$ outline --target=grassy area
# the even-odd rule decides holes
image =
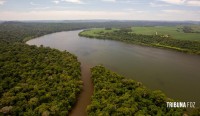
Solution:
[[[168,35],[170,36],[174,39],[187,40],[191,40],[200,41],[200,33],[184,33],[182,30],[183,27],[181,26],[158,26],[154,27],[132,27],[133,33],[139,34],[150,35],[155,35],[157,31],[158,36],[159,35]],[[194,25],[196,26],[191,26],[191,28],[197,32],[200,30],[200,26]]]
[[[187,40],[184,39],[185,36],[184,35],[190,34],[200,34],[200,33],[186,33],[180,32],[184,30],[180,27],[178,28],[172,27],[132,27],[134,28],[109,29],[99,28],[101,29],[96,29],[86,30],[78,34],[81,36],[87,37],[89,38],[106,39],[115,40],[124,42],[128,43],[144,45],[149,46],[159,47],[176,50],[181,52],[185,52],[195,54],[200,54],[200,41],[190,41],[193,39]],[[177,35],[174,33],[182,33],[184,34],[182,35],[180,34],[178,35],[183,38],[181,39],[174,39],[173,34],[175,35]],[[155,28],[166,28],[164,29],[160,29],[160,31],[156,33]],[[139,28],[141,33],[139,33],[139,30],[136,34],[134,30],[138,28],[138,30]],[[170,33],[174,32],[170,36],[168,33],[172,32]],[[164,31],[164,30],[168,30],[169,31]],[[198,37],[200,36],[196,36],[194,37]],[[174,31],[171,30],[175,29],[174,30]],[[189,37],[192,38],[192,36]],[[152,33],[154,32],[155,34]]]
[[[85,32],[84,30],[85,34],[93,36],[97,36],[101,33],[113,32],[115,30],[120,30],[115,28],[110,29],[100,28],[96,28],[88,31],[87,29]]]

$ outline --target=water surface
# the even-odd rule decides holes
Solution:
[[[78,56],[79,61],[90,66],[93,66],[101,64],[114,71],[127,77],[143,83],[144,85],[153,90],[159,89],[163,91],[168,97],[182,101],[192,101],[198,103],[199,107],[200,95],[200,56],[187,54],[169,50],[142,46],[129,44],[115,41],[106,40],[91,39],[77,36],[80,31],[76,31],[62,32],[46,35],[26,42],[30,45],[35,45],[39,46],[42,45],[47,46],[61,50],[66,50]]]

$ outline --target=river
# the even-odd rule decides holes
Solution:
[[[87,76],[85,80],[90,80],[85,82],[83,78],[85,87],[84,90],[87,90],[85,94],[87,100],[83,100],[85,105],[81,107],[86,107],[90,102],[90,96],[93,92],[89,92],[93,90],[92,86],[89,72],[89,68],[96,65],[102,64],[109,69],[127,77],[143,83],[144,85],[152,90],[158,89],[163,91],[168,97],[185,102],[189,101],[194,102],[199,106],[200,96],[200,56],[187,54],[171,50],[148,47],[143,46],[124,43],[116,41],[108,40],[91,39],[83,37],[79,37],[78,34],[81,30],[76,31],[60,32],[47,35],[33,39],[26,43],[30,45],[35,45],[39,46],[42,45],[61,50],[66,50],[76,55],[81,63],[82,65],[82,69],[86,68],[86,72],[84,72]]]

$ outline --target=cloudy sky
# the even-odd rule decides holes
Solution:
[[[126,20],[182,20],[189,20],[200,21],[200,0],[0,0],[0,20],[68,20],[100,19],[105,19]]]

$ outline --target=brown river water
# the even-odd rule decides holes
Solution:
[[[196,106],[200,106],[200,56],[182,53],[176,51],[164,49],[149,47],[142,46],[130,44],[109,40],[90,39],[83,37],[79,37],[78,34],[81,30],[73,31],[55,33],[47,35],[28,41],[27,44],[31,45],[35,45],[39,46],[42,45],[61,50],[66,50],[76,55],[81,63],[82,75],[82,79],[84,83],[83,90],[79,97],[76,105],[72,111],[70,115],[77,116],[82,116],[86,115],[86,107],[90,102],[91,96],[93,92],[93,88],[92,83],[90,77],[90,68],[96,65],[102,64],[109,69],[127,77],[143,83],[144,85],[152,90],[158,89],[163,91],[168,97],[184,102],[196,102]]]
[[[81,78],[84,83],[83,88],[81,94],[80,94],[77,102],[75,106],[72,110],[70,114],[68,115],[73,116],[87,116],[86,112],[87,104],[88,106],[91,102],[91,97],[93,93],[93,86],[91,78],[91,74],[90,69],[91,67],[89,65],[82,63],[81,64]]]

